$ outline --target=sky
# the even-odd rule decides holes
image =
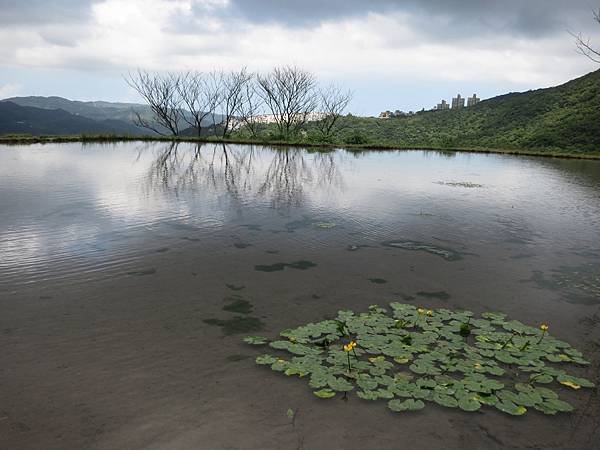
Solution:
[[[189,70],[234,69],[246,66],[251,70],[265,72],[274,66],[292,64],[311,70],[325,84],[334,82],[354,92],[350,112],[360,115],[375,115],[384,110],[409,110],[430,109],[443,98],[448,101],[458,93],[486,98],[505,93],[554,86],[597,69],[599,65],[578,54],[569,31],[585,35],[600,48],[600,25],[594,21],[592,11],[600,8],[600,0],[289,0],[0,0],[0,98],[25,95],[55,95],[78,100],[140,101],[124,81],[124,75],[137,68],[152,70]]]

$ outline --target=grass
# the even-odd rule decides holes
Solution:
[[[215,137],[187,137],[140,136],[98,135],[46,136],[16,135],[2,135],[0,139],[0,144],[11,145],[65,143],[111,143],[136,141],[155,142],[219,143],[226,144],[237,144],[260,145],[279,147],[302,147],[310,149],[327,151],[340,148],[358,152],[372,150],[384,151],[389,150],[424,150],[454,152],[462,152],[550,157],[584,159],[600,159],[600,151],[588,151],[541,148],[500,148],[469,146],[417,145],[401,145],[379,142],[372,142],[361,144],[320,142],[297,139],[298,140],[287,140],[265,138],[255,139],[243,137],[233,137],[224,139]]]

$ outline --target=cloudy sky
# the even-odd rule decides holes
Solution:
[[[599,0],[261,0],[0,0],[0,98],[16,95],[57,95],[79,100],[138,101],[136,95],[124,84],[122,75],[137,67],[155,70],[231,68],[247,67],[261,72],[275,65],[296,64],[315,72],[323,82],[335,81],[355,92],[351,111],[357,114],[371,115],[385,109],[413,109],[430,108],[442,98],[449,99],[458,92],[468,96],[476,92],[484,98],[507,92],[555,85],[597,69],[598,65],[577,54],[569,30],[585,34],[600,46],[600,27],[592,18],[592,9],[600,8]]]

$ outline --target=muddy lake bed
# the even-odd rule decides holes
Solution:
[[[0,449],[272,449],[504,448],[600,449],[600,402],[597,389],[564,393],[576,412],[547,417],[534,411],[522,417],[509,417],[491,408],[470,414],[433,405],[414,413],[393,413],[378,402],[316,398],[304,382],[280,376],[253,363],[259,351],[241,341],[248,333],[275,337],[280,330],[333,317],[341,309],[364,311],[372,304],[406,303],[427,308],[467,309],[475,312],[500,311],[531,326],[549,322],[553,335],[582,350],[592,364],[579,372],[597,383],[600,379],[600,161],[590,161],[425,151],[348,152],[342,149],[324,153],[293,148],[128,142],[117,144],[55,144],[0,147]]]

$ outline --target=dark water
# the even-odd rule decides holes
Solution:
[[[270,425],[290,403],[298,402],[313,415],[304,425],[302,441],[307,445],[320,434],[319,423],[332,423],[344,416],[315,404],[301,385],[284,381],[277,400],[254,386],[249,392],[239,378],[240,370],[259,385],[267,375],[252,363],[253,352],[239,343],[242,333],[261,330],[267,334],[335,313],[339,308],[363,309],[372,304],[399,300],[434,307],[500,310],[528,323],[550,322],[556,335],[582,347],[598,363],[598,312],[600,305],[600,162],[420,151],[351,153],[343,150],[325,153],[263,147],[151,143],[125,143],[113,145],[0,146],[0,330],[5,350],[0,357],[0,397],[7,398],[4,422],[0,416],[0,444],[34,449],[41,438],[49,448],[151,448],[196,448],[208,439],[220,443],[213,448],[296,448],[296,434]],[[434,409],[426,419],[446,432],[414,443],[415,448],[438,448],[447,440],[465,446],[519,445],[534,429],[539,446],[556,439],[554,418],[528,418],[510,441],[496,435],[514,426],[500,417],[485,420],[474,430],[459,416]],[[354,448],[367,433],[337,435],[343,448]],[[583,442],[593,438],[594,423],[577,424]],[[252,445],[242,445],[230,431],[253,432]],[[361,406],[356,404],[351,416],[360,431]],[[378,411],[372,420],[395,420]],[[165,409],[179,417],[179,422],[158,412]],[[239,414],[222,412],[235,404],[241,409]],[[152,423],[156,431],[148,433],[146,423]],[[265,385],[282,382],[274,376]],[[206,388],[213,381],[223,388]],[[384,449],[384,440],[371,446]],[[483,426],[493,438],[486,440]]]

